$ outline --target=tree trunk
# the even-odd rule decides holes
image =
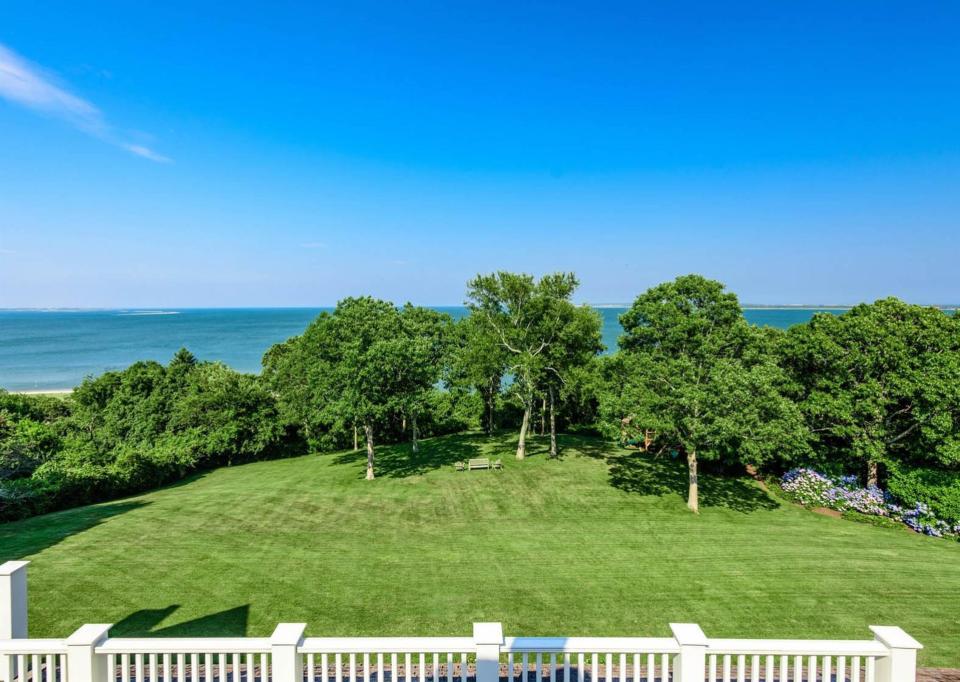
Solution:
[[[867,467],[867,486],[878,486],[878,464],[876,460],[868,460]]]
[[[699,513],[698,496],[698,485],[697,460],[695,451],[689,451],[687,455],[688,471],[688,498],[687,505],[689,509],[695,513]]]
[[[364,429],[366,439],[367,463],[366,480],[372,480],[375,478],[374,471],[374,460],[375,456],[374,451],[373,432],[373,428],[371,424],[365,422]]]
[[[353,450],[355,451],[359,449],[358,432],[357,424],[354,421],[353,428]]]
[[[541,436],[545,435],[545,429],[547,409],[547,399],[545,395],[542,400],[541,407],[540,434]]]
[[[495,429],[495,414],[496,394],[492,381],[487,396],[487,409],[488,413],[487,418],[487,432],[492,435]]]
[[[411,415],[412,441],[412,449],[413,453],[418,453],[418,437],[417,418],[415,413]]]
[[[552,385],[549,389],[549,409],[550,431],[550,456],[554,458],[558,457],[557,441],[556,434],[555,407],[555,399]]]
[[[526,437],[530,422],[532,409],[532,400],[526,404],[524,412],[516,455],[516,459],[521,460],[525,458],[526,446]]]

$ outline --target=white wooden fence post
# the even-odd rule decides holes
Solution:
[[[499,682],[500,654],[504,641],[501,623],[496,622],[490,623],[473,623],[473,637],[476,650],[476,682]]]
[[[299,649],[302,643],[306,624],[302,623],[280,623],[276,627],[271,637],[271,656],[272,682],[303,682],[304,667]]]
[[[19,639],[27,637],[27,571],[28,561],[9,561],[0,565],[0,639]],[[0,655],[0,679],[5,679],[10,673],[10,661],[7,655]]]
[[[672,661],[673,675],[673,682],[703,682],[706,676],[706,649],[709,641],[698,624],[686,623],[671,623],[670,628],[679,647],[679,653],[674,656]]]
[[[878,658],[876,664],[876,682],[915,682],[916,676],[916,651],[923,648],[920,643],[898,626],[869,626],[876,640],[885,646],[889,650],[889,655]]]
[[[27,637],[27,571],[28,561],[9,561],[0,565],[0,639],[18,639]]]
[[[112,682],[116,672],[108,670],[107,655],[95,653],[95,647],[101,644],[107,637],[111,624],[85,624],[78,629],[66,640],[67,650],[67,678],[72,682]]]

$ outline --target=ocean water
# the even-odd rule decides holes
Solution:
[[[325,308],[262,308],[258,309],[195,309],[60,311],[0,311],[0,388],[16,391],[66,389],[77,385],[87,376],[122,368],[138,360],[168,361],[176,350],[184,346],[201,359],[221,361],[242,372],[259,372],[262,355],[272,345],[299,333]],[[743,314],[750,323],[784,328],[809,320],[818,309],[749,309]],[[599,308],[603,321],[603,340],[608,349],[615,349],[621,330],[617,319],[625,308]],[[438,308],[458,318],[467,313],[463,307]],[[829,309],[828,312],[841,313],[843,309]]]

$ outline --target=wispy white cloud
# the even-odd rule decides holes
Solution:
[[[72,93],[52,74],[40,67],[27,61],[12,50],[0,43],[0,97],[13,103],[47,115],[62,119],[83,132],[151,161],[168,163],[170,159],[142,145],[130,143],[122,140],[108,123],[100,110],[92,103]]]
[[[123,148],[134,154],[159,163],[170,163],[173,161],[168,157],[164,156],[142,145],[132,144],[123,144]]]

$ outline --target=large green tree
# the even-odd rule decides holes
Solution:
[[[401,309],[401,319],[403,327],[402,339],[406,342],[409,361],[402,369],[405,382],[403,416],[408,419],[411,432],[411,443],[413,452],[418,452],[418,419],[429,407],[430,393],[441,379],[453,345],[453,321],[449,314],[428,308],[408,304]]]
[[[538,385],[547,366],[547,351],[563,332],[564,311],[578,285],[578,281],[573,273],[558,273],[547,275],[536,281],[532,275],[501,272],[488,275],[479,275],[468,283],[468,309],[493,333],[507,356],[507,369],[514,382],[514,389],[523,407],[523,415],[516,454],[517,459],[524,459],[526,452],[526,440]]]
[[[960,464],[960,326],[957,319],[935,308],[910,305],[892,297],[858,306],[839,316],[826,313],[817,314],[809,323],[790,328],[781,347],[783,363],[793,377],[801,407],[821,456],[837,461],[852,460],[861,466],[869,484],[877,484],[880,464],[917,463]]]
[[[414,420],[424,405],[426,391],[437,381],[449,319],[444,315],[411,306],[399,309],[392,303],[368,297],[342,299],[332,313],[322,313],[301,335],[272,348],[264,357],[264,375],[279,396],[285,416],[294,423],[301,424],[308,438],[318,439],[324,431],[337,430],[344,433],[358,423],[363,430],[367,456],[367,480],[375,477],[375,432],[396,415],[408,415]]]
[[[580,375],[591,367],[591,362],[603,349],[601,330],[602,321],[598,312],[587,306],[575,306],[568,300],[560,300],[555,307],[557,318],[557,331],[544,351],[539,385],[546,395],[549,418],[550,446],[550,456],[558,457],[556,418],[558,400],[566,394],[568,388],[580,388],[584,380]]]
[[[476,391],[480,395],[483,405],[482,426],[488,434],[494,433],[496,423],[496,407],[508,362],[507,352],[495,330],[481,315],[471,314],[460,319],[456,324],[450,353],[447,380],[449,388],[462,387],[466,390]]]
[[[699,509],[698,465],[701,460],[721,460],[760,464],[778,454],[802,451],[806,446],[806,433],[797,407],[781,393],[786,379],[770,353],[766,334],[747,325],[735,295],[725,290],[721,283],[689,274],[654,287],[639,296],[630,309],[619,318],[625,331],[620,340],[621,352],[605,366],[610,385],[605,397],[604,411],[610,428],[619,431],[625,418],[645,429],[654,429],[660,449],[673,449],[686,456],[688,471],[688,507],[696,513]]]

